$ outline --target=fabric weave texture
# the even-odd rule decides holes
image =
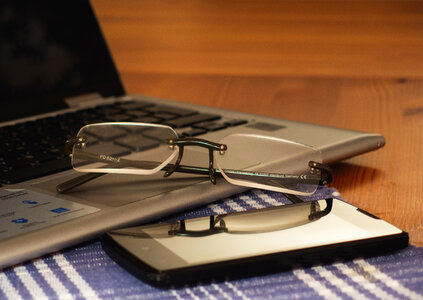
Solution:
[[[12,267],[0,271],[0,299],[181,299],[423,299],[423,248],[410,246],[400,251],[387,255],[330,264],[296,268],[278,273],[241,279],[182,287],[169,288],[165,289],[154,287],[134,277],[114,262],[103,250],[98,239],[93,241]],[[286,204],[290,202],[279,193],[259,190],[253,190],[167,219],[190,218]],[[341,199],[338,192],[332,188],[323,187],[306,200],[320,199],[330,197]]]

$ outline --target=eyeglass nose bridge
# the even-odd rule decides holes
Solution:
[[[209,175],[210,181],[214,184],[216,184],[216,173],[214,167],[214,151],[218,151],[222,154],[227,150],[227,146],[223,144],[215,143],[207,140],[196,138],[183,138],[179,139],[168,139],[167,143],[169,147],[173,147],[177,146],[179,149],[178,157],[175,163],[169,170],[164,173],[164,177],[170,176],[180,165],[183,155],[185,146],[196,146],[205,148],[209,150]]]
[[[218,233],[229,232],[225,225],[225,222],[218,216],[209,216],[209,228],[204,230],[186,230],[185,220],[181,220],[177,221],[172,229],[168,231],[168,235],[173,236],[179,236],[200,237],[207,236]]]

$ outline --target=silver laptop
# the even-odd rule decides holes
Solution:
[[[56,185],[79,175],[71,168],[69,158],[63,154],[65,141],[76,134],[83,125],[101,122],[139,122],[171,125],[181,136],[193,136],[215,141],[232,133],[250,133],[286,139],[318,148],[322,153],[324,163],[332,163],[382,147],[385,142],[381,135],[315,125],[213,108],[139,95],[127,95],[92,10],[88,1],[56,2],[39,1],[35,2],[1,1],[0,27],[7,29],[0,39],[0,82],[3,105],[0,114],[0,184],[0,267],[10,266],[96,237],[108,230],[152,221],[244,191],[242,187],[231,185],[220,180],[214,185],[204,176],[176,174],[164,179],[162,174],[147,176],[110,174],[89,182],[64,194],[56,192]]]

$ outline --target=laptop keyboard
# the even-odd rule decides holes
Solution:
[[[223,121],[220,115],[204,113],[193,110],[170,106],[156,105],[152,103],[133,101],[101,106],[63,114],[0,128],[0,139],[3,145],[0,150],[0,183],[7,184],[16,183],[70,169],[70,159],[64,155],[64,144],[68,138],[75,136],[80,128],[85,125],[100,122],[138,122],[164,124],[177,129],[181,137],[200,135],[210,131],[222,130],[228,127],[241,125],[248,121],[236,119]]]

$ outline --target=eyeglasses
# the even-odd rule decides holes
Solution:
[[[226,136],[217,143],[202,139],[188,137],[184,138],[179,138],[176,132],[169,126],[153,124],[120,122],[121,123],[102,123],[87,125],[81,128],[76,137],[66,141],[66,153],[71,156],[71,162],[73,169],[79,172],[88,173],[58,185],[57,190],[62,194],[82,184],[107,173],[148,175],[163,171],[165,178],[176,172],[207,175],[212,183],[216,184],[216,177],[222,177],[232,184],[281,192],[290,195],[310,195],[314,193],[319,185],[327,184],[332,180],[331,169],[322,163],[321,153],[317,149],[291,141],[260,135],[239,133]],[[205,159],[197,159],[201,153],[208,155],[208,164],[204,165]],[[294,202],[302,202],[296,197],[290,196]],[[183,156],[185,163],[181,164]]]

